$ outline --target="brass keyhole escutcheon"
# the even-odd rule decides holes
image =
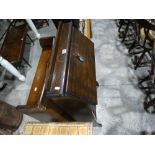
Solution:
[[[85,61],[84,57],[80,55],[80,54],[76,52],[75,54],[74,52],[75,57],[81,62],[83,63]]]

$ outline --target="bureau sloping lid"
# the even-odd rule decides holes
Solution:
[[[97,104],[96,80],[95,67],[94,46],[94,44],[78,30],[77,29],[73,27],[71,23],[66,23],[59,25],[59,27],[58,32],[55,44],[54,53],[51,72],[51,78],[49,82],[49,88],[47,91],[46,96],[51,98],[64,96],[68,96],[78,100],[80,100],[88,104]]]
[[[70,51],[69,71],[68,74],[66,89],[67,94],[69,94],[85,101],[86,102],[90,102],[87,104],[97,104],[97,100],[96,83],[95,63],[94,50],[94,44],[78,30],[76,29],[74,29],[72,33],[72,37]]]

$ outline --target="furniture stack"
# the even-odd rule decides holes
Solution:
[[[138,87],[142,89],[146,96],[144,100],[144,108],[147,112],[154,113],[155,111],[155,24],[154,20],[130,20],[126,19],[124,20],[119,20],[117,21],[119,36],[121,38],[122,42],[128,49],[128,53],[132,60],[133,66],[134,64],[134,69],[136,70],[141,67],[146,68],[147,66],[148,73],[145,77],[141,77],[139,78]]]

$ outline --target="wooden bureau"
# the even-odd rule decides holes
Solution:
[[[50,75],[46,92],[46,97],[50,99],[52,104],[56,104],[71,115],[73,115],[85,108],[88,109],[92,106],[95,112],[95,107],[97,103],[96,79],[95,67],[94,44],[78,30],[74,27],[73,27],[71,22],[69,23],[60,24],[59,27],[57,36],[54,49],[53,50],[53,56]],[[80,121],[82,120],[77,120]]]
[[[39,75],[42,76],[46,79],[44,82],[44,90],[42,98],[40,104],[45,110],[56,108],[57,112],[61,117],[56,117],[59,115],[53,115],[56,120],[63,121],[90,121],[94,118],[96,109],[97,101],[96,80],[95,65],[94,48],[94,44],[77,29],[73,26],[71,22],[66,23],[60,23],[59,26],[56,38],[49,60],[47,72],[42,71],[42,74]],[[27,107],[25,112],[28,111],[29,107],[37,107],[38,102],[34,103],[27,102]],[[17,108],[24,111],[21,106]],[[64,119],[62,120],[62,116]]]

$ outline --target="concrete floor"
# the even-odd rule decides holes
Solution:
[[[95,45],[96,72],[97,79],[100,85],[97,90],[98,96],[97,116],[98,122],[102,123],[102,127],[94,127],[93,132],[95,134],[139,134],[143,131],[150,133],[155,131],[155,115],[147,114],[143,109],[142,101],[143,103],[144,94],[137,87],[137,76],[140,76],[146,73],[144,69],[135,71],[130,67],[131,65],[130,59],[127,55],[127,50],[121,43],[118,37],[118,33],[116,25],[114,20],[92,20],[92,26],[93,36],[92,40]],[[31,86],[41,51],[41,48],[39,44],[38,40],[35,40],[35,45],[31,47],[30,52],[29,61],[33,68],[25,68],[26,80],[24,83],[17,81],[19,80],[11,81],[7,81],[8,85],[4,91],[0,93],[0,99],[5,101],[15,106],[18,105],[22,105],[26,104],[27,99]],[[56,30],[51,21],[50,27],[40,30],[41,36],[55,35]],[[20,127],[14,134],[22,134],[23,128],[26,123],[32,121],[38,121],[26,115],[24,115],[23,121]],[[33,37],[33,33],[29,34]]]
[[[127,55],[127,49],[121,43],[118,37],[118,30],[114,20],[93,20],[92,24],[93,34],[93,41],[95,45],[96,67],[96,76],[101,86],[98,89],[98,100],[97,113],[98,121],[102,124],[103,128],[95,128],[94,131],[95,134],[139,134],[143,131],[149,133],[155,130],[155,115],[152,115],[145,112],[143,108],[143,104],[144,94],[137,87],[137,77],[145,74],[146,69],[139,69],[136,71],[132,69],[131,60]]]

